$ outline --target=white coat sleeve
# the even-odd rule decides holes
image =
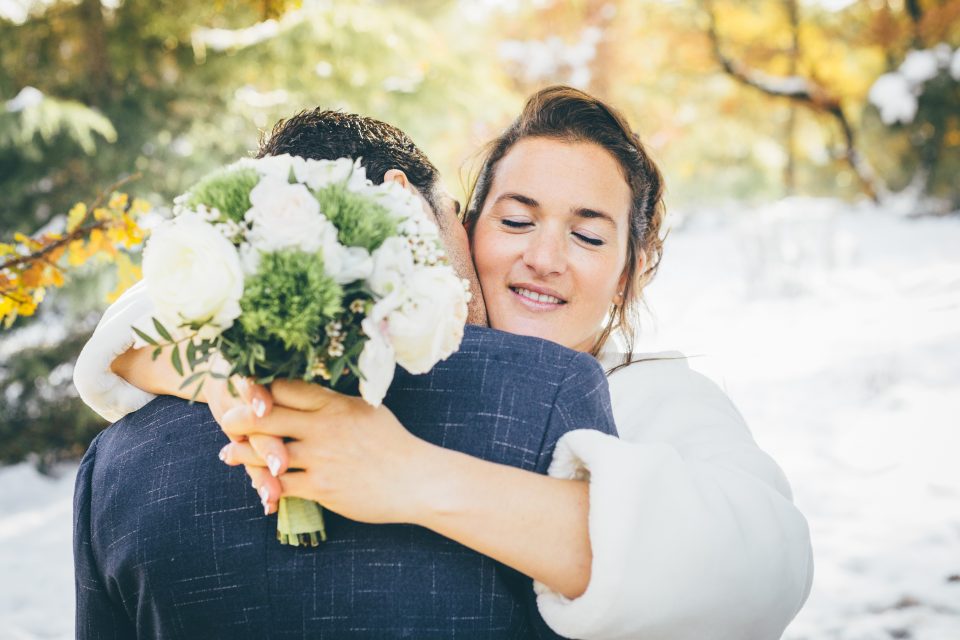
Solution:
[[[593,553],[591,580],[585,593],[573,601],[536,583],[540,613],[552,629],[564,636],[589,640],[638,638],[644,640],[769,640],[779,638],[808,597],[814,570],[807,521],[793,503],[791,488],[776,462],[758,447],[735,406],[715,383],[688,368],[684,361],[644,361],[610,375],[614,413],[623,441],[595,431],[579,430],[568,433],[558,443],[549,472],[552,477],[590,479],[589,531]]]
[[[85,345],[78,358],[74,371],[74,383],[82,400],[97,413],[112,423],[149,403],[155,396],[136,387],[111,371],[112,361],[135,344],[132,327],[153,314],[153,306],[142,281],[129,289],[106,310],[89,341]]]

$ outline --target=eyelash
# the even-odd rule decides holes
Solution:
[[[603,240],[589,237],[574,232],[573,235],[582,241],[592,246],[598,247],[605,244]],[[510,228],[525,228],[532,225],[532,223],[526,222],[521,222],[505,219],[501,219],[502,224]]]

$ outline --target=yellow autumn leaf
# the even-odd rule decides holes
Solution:
[[[67,261],[70,266],[79,266],[86,262],[89,256],[86,250],[84,240],[76,240],[69,243],[67,251]]]
[[[87,206],[83,203],[78,203],[72,207],[68,214],[67,223],[67,233],[71,233],[79,227],[87,216]]]
[[[111,209],[118,210],[122,210],[126,208],[129,200],[127,193],[114,193],[109,201],[108,206]]]

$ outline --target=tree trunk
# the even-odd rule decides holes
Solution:
[[[107,47],[107,34],[100,0],[83,0],[80,8],[84,29],[84,40],[86,44],[86,53],[89,85],[87,102],[91,105],[102,108],[109,100],[111,85],[111,70]]]

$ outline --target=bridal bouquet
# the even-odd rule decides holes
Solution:
[[[134,327],[139,345],[150,344],[156,359],[168,348],[174,369],[185,378],[182,389],[196,384],[195,398],[206,377],[250,376],[263,385],[277,378],[301,379],[359,395],[373,406],[380,404],[393,378],[396,363],[413,374],[424,373],[458,349],[463,334],[469,293],[466,285],[446,262],[435,224],[427,217],[417,197],[395,183],[373,185],[358,162],[348,159],[317,161],[285,155],[243,160],[212,173],[175,200],[174,217],[154,230],[144,250],[143,275],[156,315]],[[282,498],[278,518],[278,539],[284,544],[315,544],[326,539],[319,504],[295,498]],[[218,352],[231,366],[229,373],[209,371],[210,358]]]

